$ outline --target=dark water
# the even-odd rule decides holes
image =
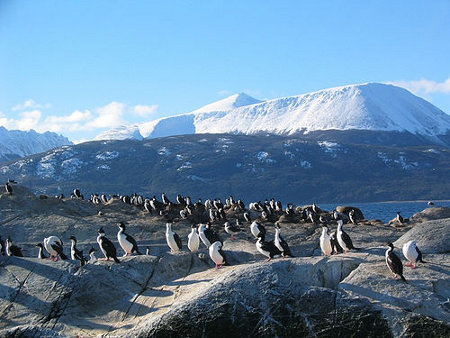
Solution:
[[[396,216],[397,211],[399,211],[403,217],[411,217],[414,213],[419,212],[429,207],[426,201],[412,201],[408,202],[393,202],[371,203],[343,203],[338,205],[347,206],[352,206],[360,208],[366,219],[379,219],[386,223]],[[329,211],[331,211],[336,208],[337,204],[318,204],[319,208]],[[435,206],[441,206],[450,207],[450,199],[445,201],[434,201]]]

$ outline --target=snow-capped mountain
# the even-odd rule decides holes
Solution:
[[[14,159],[46,151],[50,149],[65,145],[73,144],[65,137],[52,132],[47,132],[40,134],[33,130],[28,131],[10,130],[0,126],[0,161],[5,161]]]
[[[115,139],[134,138],[135,128],[139,129],[139,134],[145,138],[151,138],[183,134],[204,133],[230,133],[253,134],[263,132],[285,135],[290,135],[301,132],[306,134],[315,131],[338,130],[404,131],[414,134],[429,136],[446,134],[450,129],[450,116],[425,100],[402,88],[391,85],[375,83],[368,83],[333,88],[296,96],[260,101],[245,94],[237,94],[208,105],[189,113],[167,117],[134,126],[128,129],[129,133],[110,131],[95,139]]]

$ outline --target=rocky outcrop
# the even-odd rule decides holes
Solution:
[[[439,219],[450,218],[450,208],[448,207],[441,207],[437,206],[435,207],[431,207],[424,210],[420,212],[416,213],[410,218],[411,222],[419,223],[422,222]]]
[[[13,337],[105,336],[118,337],[226,337],[358,336],[385,337],[450,336],[449,278],[450,218],[419,223],[400,229],[387,226],[344,225],[360,251],[326,257],[321,256],[318,240],[321,228],[311,223],[295,224],[284,222],[280,224],[283,236],[290,246],[295,258],[276,258],[269,262],[257,252],[247,223],[232,242],[219,225],[214,226],[224,240],[224,250],[230,265],[217,270],[204,249],[195,255],[185,250],[177,254],[169,253],[164,236],[164,217],[153,216],[135,207],[114,200],[103,206],[79,200],[40,199],[17,188],[12,196],[0,195],[0,235],[10,234],[23,249],[26,258],[0,256],[0,336]],[[55,262],[37,259],[35,243],[50,235],[58,235],[65,241],[72,233],[79,238],[79,247],[86,252],[92,246],[99,248],[95,242],[96,230],[103,225],[107,235],[117,246],[119,255],[124,254],[115,241],[118,220],[128,221],[127,231],[135,237],[141,247],[150,245],[150,255],[122,257],[120,264],[102,261],[82,267],[70,260]],[[415,239],[424,254],[425,263],[415,269],[405,268],[406,284],[394,279],[385,264],[384,257],[386,242],[393,242],[400,257],[402,243]],[[172,226],[185,243],[191,226],[187,220],[179,220]],[[265,222],[269,240],[273,238],[274,223]]]

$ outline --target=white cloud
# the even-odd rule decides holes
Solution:
[[[12,111],[24,110],[29,109],[43,109],[51,107],[51,105],[49,104],[40,104],[33,100],[34,99],[30,99],[23,102],[25,103],[19,104],[11,108]]]
[[[133,112],[137,115],[143,117],[147,117],[157,111],[158,105],[135,105],[133,108]]]
[[[388,83],[395,85],[405,88],[416,94],[421,95],[425,94],[438,93],[450,94],[450,76],[445,81],[441,82],[437,82],[432,80],[421,78],[423,79],[412,81],[394,81]]]
[[[26,111],[19,114],[19,118],[17,119],[12,118],[8,118],[2,114],[0,117],[0,125],[10,130],[24,130],[37,129],[40,118],[41,120],[42,112],[39,110],[33,110],[31,111]]]
[[[125,104],[118,102],[114,101],[102,107],[96,108],[97,117],[87,123],[86,125],[89,129],[102,128],[112,128],[126,123],[122,120],[122,116],[125,110]]]

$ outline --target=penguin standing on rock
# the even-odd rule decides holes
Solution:
[[[96,258],[95,254],[96,250],[92,247],[91,248],[89,251],[89,259],[88,264],[92,264],[96,262],[97,262],[98,259]]]
[[[71,259],[80,261],[80,266],[84,266],[86,263],[86,261],[83,255],[83,251],[76,248],[77,240],[75,237],[76,236],[70,236],[71,244]]]
[[[198,230],[199,237],[208,249],[212,243],[211,242],[208,238],[207,233],[209,234],[209,230],[207,229],[205,224],[200,224]]]
[[[58,261],[58,255],[62,260],[66,260],[69,258],[64,254],[63,249],[63,243],[61,239],[60,239],[56,236],[49,236],[51,237],[44,238],[43,243],[46,250],[50,255],[50,259],[54,261]]]
[[[120,246],[121,246],[125,253],[123,256],[127,256],[132,254],[134,251],[137,255],[141,255],[140,251],[139,251],[137,243],[134,238],[126,233],[125,234],[125,229],[126,227],[124,222],[119,222],[121,223],[118,223],[119,230],[117,236]]]
[[[322,253],[326,256],[332,255],[333,249],[330,236],[328,233],[328,228],[326,224],[322,225],[322,233],[319,240],[320,242],[320,246]]]
[[[237,225],[234,225],[227,221],[224,225],[225,227],[225,232],[231,235],[230,240],[233,240],[234,238],[234,234],[235,234],[242,231],[241,230]]]
[[[394,249],[394,247],[392,243],[387,243],[388,247],[389,247],[386,251],[385,255],[386,259],[386,263],[388,267],[393,274],[395,278],[400,277],[403,282],[408,283],[403,275],[403,265],[399,257],[395,254]]]
[[[280,227],[277,225],[275,225],[275,236],[274,243],[281,253],[283,257],[294,257],[291,252],[289,247],[287,243],[281,236],[280,231]]]
[[[214,262],[216,265],[216,269],[220,268],[224,265],[227,265],[225,254],[222,250],[222,243],[219,241],[215,241],[209,248],[209,253],[210,257]]]
[[[9,256],[23,257],[23,255],[20,247],[13,245],[11,238],[8,235],[8,237],[6,240],[6,254]]]
[[[261,232],[258,237],[258,239],[256,243],[256,247],[259,252],[268,258],[267,262],[269,262],[273,257],[277,255],[281,255],[281,251],[277,248],[273,241],[267,242],[265,240],[265,236]]]
[[[12,195],[13,190],[10,184],[8,183],[10,182],[6,182],[5,185],[5,190],[7,194]]]
[[[98,233],[97,242],[101,250],[105,257],[104,261],[105,260],[108,260],[113,259],[116,263],[120,263],[120,261],[117,257],[116,249],[113,243],[107,238],[106,239],[105,233],[102,227],[98,230]]]
[[[199,250],[200,242],[200,238],[198,233],[197,232],[197,227],[194,225],[191,226],[191,231],[188,236],[188,248],[191,252],[195,253]]]
[[[176,253],[182,249],[182,243],[180,238],[172,229],[172,224],[170,223],[166,223],[166,240],[168,245],[171,250],[172,253]]]
[[[361,250],[358,248],[354,247],[352,241],[350,237],[343,229],[343,222],[340,218],[337,222],[338,222],[338,226],[336,236],[337,234],[337,239],[339,244],[344,250],[345,254],[346,253],[350,250]]]
[[[403,254],[405,257],[409,262],[405,264],[405,265],[410,267],[414,269],[416,266],[417,262],[420,262],[425,263],[422,258],[422,254],[417,245],[415,241],[411,240],[404,244],[402,248]]]

